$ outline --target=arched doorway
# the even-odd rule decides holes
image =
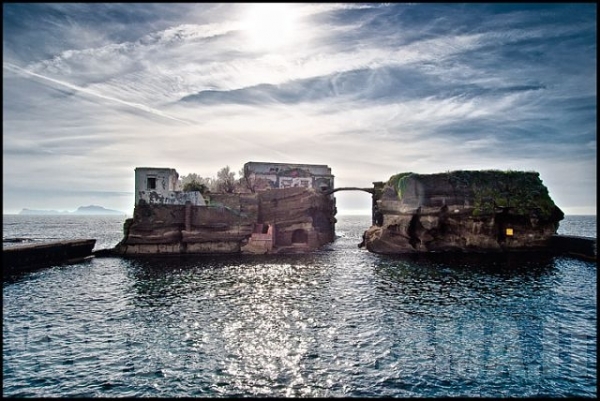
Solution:
[[[303,229],[296,229],[292,234],[292,243],[295,244],[304,244],[308,243],[308,233]]]

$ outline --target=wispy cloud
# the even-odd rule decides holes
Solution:
[[[3,62],[3,69],[9,71],[23,74],[38,78],[48,82],[83,94],[117,103],[127,106],[152,114],[165,118],[180,122],[180,123],[189,124],[189,122],[168,115],[158,110],[139,103],[135,103],[123,100],[110,96],[105,95],[96,91],[75,85],[71,84],[67,82],[55,79],[32,72],[7,62]]]
[[[248,23],[254,4],[102,4],[95,8],[86,3],[29,4],[4,4],[3,29],[4,187],[11,189],[5,200],[12,208],[32,207],[17,189],[26,179],[43,190],[70,191],[75,184],[82,191],[131,193],[135,166],[160,165],[210,176],[226,164],[236,171],[248,160],[330,164],[339,184],[361,187],[401,171],[433,172],[461,168],[502,168],[538,170],[549,181],[564,207],[585,203],[595,211],[596,117],[596,7],[591,4],[519,4],[288,3],[289,21],[286,42],[258,43],[249,30],[271,22]],[[563,170],[575,173],[562,193]],[[111,208],[125,210],[133,205],[107,204]]]

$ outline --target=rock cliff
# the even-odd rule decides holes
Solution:
[[[116,253],[125,254],[248,253],[286,253],[310,251],[335,240],[335,198],[325,195],[313,189],[295,187],[269,190],[257,193],[223,193],[207,195],[208,204],[204,206],[196,206],[189,203],[184,205],[150,204],[142,201],[135,207],[133,217],[125,222],[123,239],[115,248]]]
[[[362,244],[371,252],[387,254],[454,251],[467,252],[489,252],[509,250],[533,250],[547,247],[564,215],[551,199],[537,172],[485,170],[481,171],[457,171],[435,174],[402,173],[393,176],[386,182],[379,185],[374,208],[374,224],[364,234]]]

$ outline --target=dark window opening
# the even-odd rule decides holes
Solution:
[[[147,180],[147,189],[156,189],[156,178],[152,177],[148,177]]]
[[[308,241],[308,235],[306,231],[302,229],[296,229],[292,234],[292,243],[307,243]]]

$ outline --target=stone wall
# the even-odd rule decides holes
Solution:
[[[127,221],[124,227],[124,239],[114,248],[120,254],[233,253],[263,253],[304,252],[313,250],[333,241],[335,237],[335,198],[312,189],[299,188],[271,189],[272,190],[251,194],[208,194],[207,199],[207,206],[156,204],[148,204],[142,200],[135,208],[133,218]],[[247,246],[255,227],[259,224],[271,226],[269,233],[273,238],[268,247]]]

